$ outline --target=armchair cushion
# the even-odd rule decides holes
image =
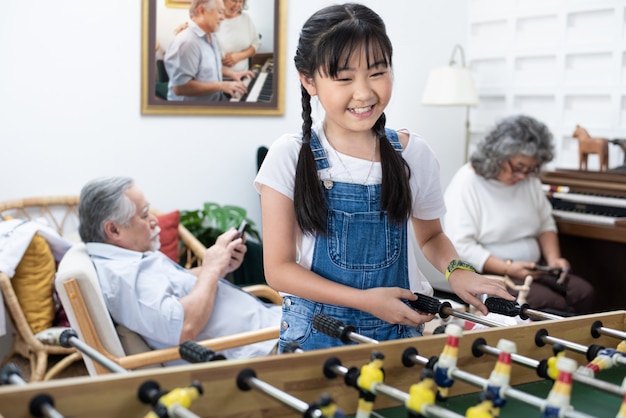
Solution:
[[[46,240],[40,234],[35,234],[16,269],[12,282],[13,287],[27,321],[31,328],[33,333],[37,333],[52,326],[55,315],[55,306],[53,296],[53,283],[56,270],[56,265],[54,257]]]
[[[166,214],[162,214],[157,216],[159,227],[161,228],[160,237],[161,246],[160,251],[162,252],[175,262],[178,262],[178,257],[179,239],[178,228],[180,220],[180,211],[174,211]]]

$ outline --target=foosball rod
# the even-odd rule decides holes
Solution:
[[[517,400],[537,408],[542,412],[548,405],[547,400],[516,389],[511,386],[502,386],[503,397]],[[490,384],[490,380],[462,370],[456,367],[450,369],[451,376],[455,378],[485,390]],[[411,367],[415,364],[419,364],[424,365],[423,361],[423,357],[415,355],[417,349],[410,347],[404,351],[402,358],[403,364],[407,367]],[[592,416],[575,410],[570,409],[564,411],[562,416],[569,418],[593,418]]]
[[[39,394],[33,397],[29,405],[29,411],[32,416],[36,417],[59,418],[65,418],[62,414],[54,408],[54,400],[49,394]],[[20,369],[12,362],[4,366],[0,371],[0,384],[26,385],[28,384],[21,376]]]
[[[602,335],[605,335],[619,339],[626,340],[626,332],[604,327],[602,321],[595,321],[591,327],[591,334],[594,338],[598,338]]]
[[[547,320],[558,320],[564,317],[532,309],[528,304],[519,305],[517,302],[494,297],[489,297],[484,302],[490,312],[496,313],[511,317],[520,316],[520,318],[524,320],[529,318]]]
[[[81,340],[79,339],[75,330],[70,328],[62,332],[59,337],[59,343],[62,347],[69,348],[73,347],[79,350],[110,371],[114,373],[128,373],[129,371]]]
[[[270,397],[280,402],[294,410],[301,413],[303,417],[314,418],[319,418],[324,417],[322,410],[317,406],[313,404],[309,404],[304,401],[289,394],[266,382],[258,378],[255,371],[252,369],[248,368],[241,371],[238,375],[236,381],[238,388],[243,391],[248,391],[253,388],[258,390]]]
[[[432,314],[439,314],[440,317],[444,319],[449,316],[453,316],[490,327],[503,327],[507,325],[484,317],[461,311],[453,309],[449,302],[441,302],[436,298],[418,293],[414,293],[419,297],[416,301],[409,301],[409,304],[414,308],[419,311]]]
[[[550,336],[547,330],[542,328],[538,330],[535,336],[535,343],[539,348],[546,344],[550,344],[554,345],[559,344],[573,352],[585,355],[588,361],[592,361],[604,347],[599,345],[593,344],[589,346],[585,346],[577,343],[554,337]],[[621,361],[626,362],[626,358]]]
[[[62,332],[59,337],[59,344],[63,347],[68,348],[72,347],[76,348],[109,370],[114,373],[126,373],[130,372],[106,356],[96,350],[78,338],[76,331],[72,329],[67,329]],[[179,349],[179,353],[182,359],[192,363],[199,363],[226,359],[222,354],[217,354],[208,348],[190,340],[180,344]]]
[[[621,386],[594,378],[580,373],[574,373],[572,379],[580,383],[594,388],[599,389],[618,396],[625,396],[626,390]],[[542,370],[542,362],[538,360],[523,356],[516,353],[510,353],[511,359],[514,363],[536,370],[538,376],[548,379],[547,370]],[[497,357],[503,352],[496,347],[487,345],[486,340],[482,337],[476,339],[472,346],[472,354],[477,358],[484,354],[488,354]]]
[[[342,338],[342,333],[338,330],[349,328],[341,321],[323,314],[317,314],[313,319],[313,326],[319,331],[336,338]],[[506,396],[529,404],[543,410],[547,404],[546,400],[531,395],[508,386],[503,390]],[[410,347],[403,353],[402,362],[407,367],[411,367],[416,364],[432,367],[435,358],[429,359],[417,354],[417,349]],[[461,370],[454,367],[451,371],[452,376],[483,389],[489,384],[489,380],[481,377]],[[572,418],[587,418],[591,416],[573,410],[565,411],[565,417]],[[358,341],[355,337],[356,333],[350,331],[348,334],[350,341]],[[347,369],[341,371],[347,373]]]
[[[70,328],[62,332],[59,337],[59,344],[65,348],[74,347],[93,359],[113,373],[129,373],[129,371],[118,364],[78,338],[76,331]],[[185,341],[179,347],[179,353],[183,359],[191,363],[197,363],[224,359],[225,357],[221,355],[217,355],[211,350],[192,341]],[[167,407],[170,416],[180,418],[200,418],[180,404],[173,403]],[[167,398],[167,393],[164,394],[159,390],[150,392],[152,396],[162,395]],[[150,387],[149,385],[140,390],[140,400],[144,401],[141,397],[142,389],[145,393]],[[160,396],[151,404],[156,405],[160,400]]]
[[[324,365],[324,373],[327,378],[334,378],[338,376],[342,376],[349,385],[357,387],[356,383],[348,383],[352,380],[356,381],[359,372],[354,368],[350,369],[342,365],[338,358],[332,357],[327,360]],[[409,394],[384,383],[375,383],[371,389],[375,395],[382,394],[400,402],[406,404],[410,396]],[[446,409],[434,404],[427,404],[422,406],[427,415],[425,416],[430,416],[442,418],[462,418],[463,416],[453,411]],[[346,378],[351,375],[354,378]]]

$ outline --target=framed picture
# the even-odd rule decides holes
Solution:
[[[228,98],[219,101],[199,100],[168,100],[168,76],[164,61],[169,45],[174,38],[179,27],[189,21],[189,7],[192,0],[142,0],[141,97],[141,113],[163,115],[283,115],[284,109],[286,15],[286,0],[246,0],[247,8],[242,12],[249,14],[258,32],[261,44],[256,53],[249,61],[249,67],[256,75],[248,84],[248,95],[238,98]]]

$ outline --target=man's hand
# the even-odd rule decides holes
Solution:
[[[216,269],[219,273],[219,277],[223,277],[227,274],[239,268],[243,260],[247,248],[244,242],[244,238],[239,236],[238,231],[233,228],[225,232],[218,237],[214,245],[209,248],[205,253],[203,261],[203,267],[205,266]]]

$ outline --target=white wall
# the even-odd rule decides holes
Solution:
[[[178,116],[142,116],[140,109],[141,1],[109,0],[103,2],[30,0],[5,2],[0,17],[0,48],[2,52],[0,110],[0,138],[3,154],[0,170],[0,200],[42,195],[77,194],[86,181],[100,175],[126,175],[134,177],[154,207],[163,211],[198,208],[206,201],[240,205],[248,209],[250,218],[260,225],[259,198],[251,185],[256,171],[256,149],[261,145],[270,145],[281,133],[300,131],[300,92],[292,59],[301,25],[315,10],[335,2],[316,0],[289,0],[287,10],[287,69],[285,115],[273,117]],[[454,44],[465,42],[469,4],[464,0],[425,1],[403,0],[371,0],[362,2],[379,12],[386,22],[394,46],[395,92],[387,113],[389,127],[406,127],[423,135],[440,158],[444,185],[463,161],[464,122],[465,114],[462,108],[426,108],[419,103],[429,68],[447,63]],[[6,344],[0,341],[0,353]]]
[[[241,205],[248,209],[253,220],[260,221],[259,199],[251,184],[255,174],[256,148],[269,144],[282,133],[300,131],[300,94],[292,59],[300,28],[306,17],[330,1],[288,1],[286,110],[284,116],[267,117],[189,116],[144,116],[140,114],[141,7],[139,1],[111,0],[94,4],[77,0],[46,1],[35,0],[28,2],[8,1],[0,18],[0,48],[3,52],[0,79],[4,80],[0,102],[0,136],[5,153],[0,169],[0,200],[39,195],[76,194],[87,180],[99,175],[128,175],[135,178],[155,207],[161,210],[197,208],[207,200]],[[395,93],[388,111],[389,127],[406,127],[423,134],[441,158],[444,181],[461,164],[464,112],[461,108],[427,108],[420,105],[421,93],[429,68],[446,62],[454,44],[462,41],[466,35],[467,3],[463,0],[428,2],[371,0],[366,2],[384,17],[395,48]]]

